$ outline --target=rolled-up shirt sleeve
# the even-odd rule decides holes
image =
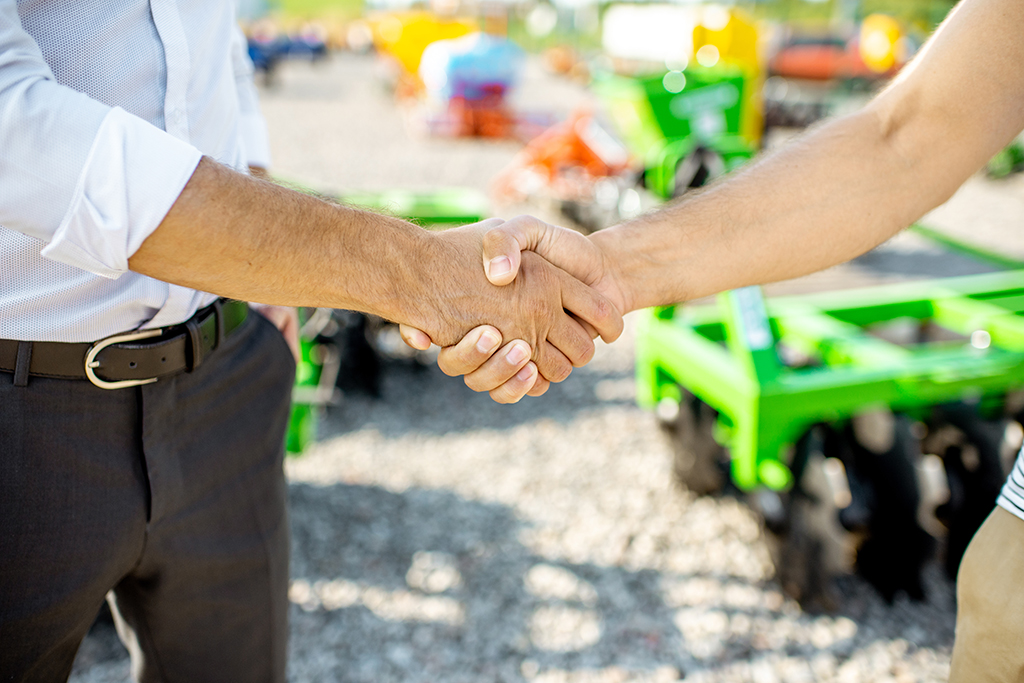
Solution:
[[[248,53],[246,36],[237,25],[233,33],[231,50],[232,64],[240,110],[240,120],[241,132],[247,158],[247,165],[266,169],[270,168],[271,160],[268,130],[265,120],[260,110],[258,94],[254,83],[254,67]]]
[[[15,0],[0,0],[0,225],[42,241],[42,256],[112,279],[128,271],[128,259],[160,223],[197,167],[202,154],[195,148],[119,108],[110,107],[57,82],[33,38],[22,29]]]

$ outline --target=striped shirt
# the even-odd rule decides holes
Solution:
[[[1024,450],[1023,448],[997,500],[998,505],[1024,521]]]

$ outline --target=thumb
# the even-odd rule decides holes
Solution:
[[[485,234],[483,242],[483,263],[486,276],[493,285],[502,286],[510,284],[515,278],[518,272],[521,261],[521,248],[515,236],[509,232],[498,227]]]
[[[599,256],[588,239],[576,231],[552,225],[531,216],[518,216],[485,233],[483,237],[483,257],[485,273],[492,284],[500,286],[509,284],[515,279],[521,264],[521,252],[533,251],[552,264],[589,285],[595,285],[601,277],[601,265]]]
[[[485,233],[483,240],[483,257],[484,269],[488,279],[493,285],[502,286],[511,283],[517,275],[521,262],[521,252],[525,250],[536,250],[548,235],[549,231],[557,230],[553,226],[530,216],[518,216]]]
[[[431,345],[431,341],[428,335],[418,329],[402,324],[399,325],[400,336],[407,345],[414,349],[423,351],[429,349]]]

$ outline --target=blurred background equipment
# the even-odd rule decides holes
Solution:
[[[1019,136],[989,161],[985,169],[992,178],[1003,178],[1013,173],[1024,170],[1024,142]]]
[[[539,199],[553,202],[559,212],[587,230],[596,230],[618,221],[631,208],[622,205],[633,199],[636,177],[629,153],[590,113],[578,112],[564,122],[557,124],[532,140],[493,181],[492,192],[499,202],[513,202]]]
[[[327,54],[327,34],[322,25],[312,22],[303,24],[293,33],[282,32],[275,22],[269,19],[261,19],[252,24],[248,30],[248,53],[258,74],[262,75],[264,85],[272,85],[275,71],[280,60],[289,58],[310,60],[314,62],[325,58]]]
[[[515,136],[517,123],[508,101],[509,94],[521,77],[525,58],[523,51],[511,41],[480,32],[475,32],[455,39],[435,41],[425,48],[419,67],[419,75],[425,87],[430,132],[439,135],[503,138]]]
[[[757,29],[741,11],[717,6],[698,7],[615,5],[606,9],[601,43],[610,62],[583,70],[574,65],[573,51],[550,48],[544,58],[555,72],[591,77],[591,91],[598,97],[621,142],[602,124],[605,114],[577,113],[533,139],[493,183],[497,202],[532,200],[554,204],[559,212],[583,230],[595,230],[638,214],[645,203],[634,184],[637,179],[658,200],[672,199],[750,160],[760,141],[762,123],[760,99],[761,66],[756,51]]]
[[[668,307],[647,313],[639,333],[637,353],[638,401],[657,410],[676,446],[675,476],[682,484],[700,494],[737,490],[763,515],[779,577],[786,591],[807,607],[830,607],[836,603],[829,589],[836,573],[858,570],[890,601],[900,592],[923,599],[922,569],[937,544],[933,535],[945,538],[945,565],[952,580],[968,541],[990,511],[1024,437],[1019,391],[1024,384],[1024,273],[1019,262],[963,245],[962,252],[1012,270],[939,281],[766,300],[756,286],[721,294],[717,305]],[[942,237],[944,246],[958,248],[957,242]],[[919,235],[936,235],[926,228],[917,228]]]
[[[748,103],[743,93],[751,86],[739,68],[717,63],[710,67],[696,66],[649,76],[630,77],[610,75],[596,78],[592,88],[606,104],[610,116],[626,145],[634,157],[642,160],[645,186],[661,199],[671,199],[694,187],[698,187],[750,159],[756,148],[740,132]]]
[[[386,13],[371,17],[374,43],[379,54],[387,58],[397,69],[395,91],[399,98],[416,98],[422,93],[423,85],[419,75],[420,62],[427,47],[437,41],[455,39],[478,31],[474,19],[440,16],[422,10],[400,13]]]
[[[782,27],[775,31],[786,36],[773,52],[768,62],[768,79],[764,90],[766,127],[805,127],[829,114],[841,112],[850,106],[856,107],[897,72],[915,54],[917,43],[906,31],[902,23],[888,14],[876,13],[865,16],[855,31],[847,21],[814,28]]]

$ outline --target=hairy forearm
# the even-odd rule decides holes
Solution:
[[[895,151],[885,138],[880,121],[872,112],[863,112],[827,124],[733,177],[681,202],[593,237],[606,254],[614,254],[620,280],[634,308],[692,299],[726,289],[799,276],[848,260],[885,240],[945,197],[943,192],[922,189],[909,161]]]
[[[594,236],[633,308],[691,299],[726,289],[800,276],[845,261],[878,245],[945,200],[1024,126],[1024,43],[1018,37],[1024,22],[1024,5],[1017,0],[967,0],[954,11],[918,57],[883,94],[858,113],[821,125],[787,146],[690,199]]]
[[[498,287],[488,282],[481,266],[481,236],[497,219],[433,234],[402,220],[341,206],[237,173],[204,158],[166,217],[128,262],[132,270],[164,281],[230,297],[269,304],[315,306],[350,309],[371,313],[423,330],[433,342],[443,346],[454,344],[472,328],[486,323],[498,328],[504,340],[522,339],[531,345],[540,372],[555,382],[567,375],[573,365],[587,362],[594,346],[586,330],[565,312],[571,311],[610,339],[618,336],[623,322],[609,301],[535,255],[513,287]]]
[[[429,276],[416,265],[428,260],[428,253],[433,247],[426,232],[407,222],[338,205],[240,174],[204,158],[166,218],[128,262],[132,270],[161,280],[233,298],[274,304],[320,306],[361,310],[393,319],[423,321],[409,305],[416,295],[410,290]]]

